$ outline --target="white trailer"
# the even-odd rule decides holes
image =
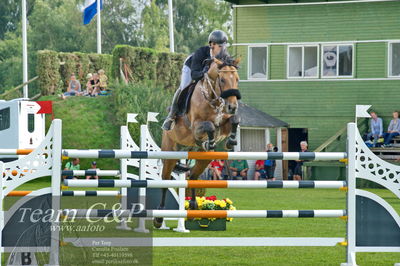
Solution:
[[[0,148],[21,149],[34,149],[42,142],[45,136],[45,114],[37,114],[41,107],[35,102],[22,99],[15,99],[8,101],[0,100]],[[1,156],[0,161],[8,161],[17,159],[17,156]]]

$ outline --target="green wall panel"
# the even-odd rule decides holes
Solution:
[[[400,35],[400,2],[371,2],[369,3],[339,4],[321,5],[303,5],[237,8],[237,20],[235,24],[237,33],[235,43],[273,42],[295,42],[314,41],[363,40],[389,39]]]

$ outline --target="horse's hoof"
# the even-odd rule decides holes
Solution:
[[[202,143],[202,148],[206,151],[213,151],[215,149],[216,145],[215,143],[211,143],[207,141],[206,141]]]
[[[159,228],[161,227],[164,219],[161,217],[157,217],[153,219],[153,223],[154,227],[158,229]]]
[[[198,209],[198,205],[196,200],[190,200],[189,203],[189,209],[194,210]]]
[[[232,150],[235,148],[233,147],[237,145],[237,140],[235,139],[228,139],[225,145],[226,150]]]

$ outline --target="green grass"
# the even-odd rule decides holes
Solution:
[[[101,96],[93,98],[87,97],[70,97],[65,100],[62,100],[56,97],[46,96],[39,100],[53,100],[53,105],[54,117],[62,120],[63,149],[117,149],[120,145],[119,141],[120,135],[120,126],[117,122],[115,115],[113,103],[113,98],[108,96]],[[119,169],[120,165],[119,160],[107,159],[97,159],[97,164],[100,169]],[[92,160],[88,159],[81,159],[81,169],[88,169]],[[50,115],[48,115],[46,124],[50,127]],[[64,160],[63,164],[67,163]]]
[[[345,260],[345,247],[339,246],[332,247],[153,247],[152,252],[153,265],[338,265]],[[150,236],[159,237],[345,237],[346,231],[346,222],[338,218],[270,219],[242,219],[238,218],[227,224],[227,231],[206,232],[194,231],[190,233],[178,233],[171,230],[164,231],[154,230]],[[215,195],[219,198],[230,198],[239,210],[286,209],[345,209],[345,191],[318,189],[309,190],[273,189],[269,190],[261,189],[248,190],[244,189],[207,189],[207,195]],[[400,262],[400,253],[357,253],[357,260],[360,265],[392,265],[396,262]],[[63,265],[81,265],[83,258],[88,266],[91,258],[91,249],[67,246],[62,248],[62,257]],[[64,233],[65,237],[77,236],[86,237],[132,237],[143,236],[132,231],[123,231],[115,230],[115,223],[106,225],[106,230],[100,233]],[[99,198],[62,198],[62,207],[84,208],[95,202],[99,202]],[[377,189],[368,189],[389,201],[400,213],[400,202],[388,191]],[[36,189],[46,185],[44,181],[26,185],[23,189]],[[111,204],[117,202],[117,198],[100,199]],[[172,228],[177,226],[175,221],[168,221],[167,225]],[[41,260],[46,261],[47,255],[43,254]],[[133,229],[136,224],[132,224]]]

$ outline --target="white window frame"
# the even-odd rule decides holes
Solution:
[[[320,68],[321,78],[326,79],[342,79],[353,78],[354,76],[354,70],[355,70],[354,66],[355,54],[354,43],[343,43],[337,44],[333,43],[331,44],[325,44],[321,45],[321,50],[320,57],[321,55],[320,61],[321,63]],[[324,73],[323,68],[324,66],[323,61],[323,57],[324,47],[326,47],[327,46],[337,46],[337,66],[336,75],[334,76],[324,76],[323,73]],[[341,46],[352,46],[352,75],[340,76],[339,75],[339,47]]]
[[[247,79],[250,80],[263,81],[268,80],[269,74],[269,46],[267,45],[250,45],[252,46],[248,46],[248,53],[247,51],[248,59],[248,64]],[[251,48],[265,48],[266,50],[266,72],[266,77],[264,78],[252,78],[251,75],[251,68],[252,64],[251,59],[252,55],[251,54]]]
[[[400,75],[395,76],[391,74],[392,72],[392,44],[400,44],[400,40],[398,41],[392,41],[388,42],[388,68],[387,77],[392,78],[400,78]]]
[[[299,44],[301,45],[288,45],[287,48],[287,61],[286,63],[287,79],[318,79],[320,76],[320,71],[319,73],[320,67],[320,60],[318,60],[319,53],[320,47],[319,45],[303,45]],[[305,47],[317,47],[317,75],[315,76],[308,77],[304,76],[304,53]],[[289,67],[290,48],[302,48],[302,63],[301,61],[302,69],[302,77],[293,77],[289,76]]]

